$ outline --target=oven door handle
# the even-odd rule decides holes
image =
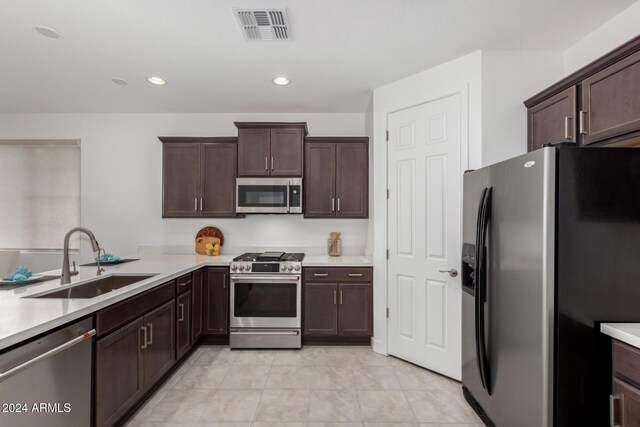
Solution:
[[[254,275],[248,276],[233,276],[232,274],[231,279],[235,282],[248,282],[267,281],[272,282],[276,281],[280,282],[284,281],[289,282],[296,282],[300,281],[300,276],[252,276]]]
[[[292,335],[294,336],[299,335],[299,331],[231,331],[230,334],[235,335]]]

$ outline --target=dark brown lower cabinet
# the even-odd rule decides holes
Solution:
[[[305,283],[304,290],[304,305],[303,309],[304,317],[304,333],[310,335],[338,335],[338,316],[337,299],[338,285],[334,283]]]
[[[192,345],[191,322],[191,311],[192,291],[188,291],[178,296],[176,301],[177,305],[176,332],[176,358],[179,359],[189,351]]]
[[[191,332],[192,336],[191,341],[193,345],[199,340],[203,333],[203,323],[202,319],[203,311],[203,270],[202,269],[193,272],[192,293],[191,309],[192,317]]]
[[[339,288],[338,334],[343,336],[352,335],[357,335],[372,336],[372,283],[340,283]]]
[[[149,338],[146,345],[144,353],[144,370],[145,386],[151,386],[158,380],[171,368],[175,361],[175,305],[173,299],[148,314],[144,317],[145,326],[148,328],[147,333]]]
[[[205,269],[205,276],[203,297],[203,309],[204,335],[223,336],[228,336],[229,332],[229,289],[228,278],[229,280],[228,268],[218,267],[210,267]]]
[[[372,301],[373,297],[371,280],[372,276],[372,268],[306,268],[304,274],[305,279],[303,295],[303,337],[307,343],[315,341],[322,342],[330,342],[334,340],[341,343],[347,343],[351,340],[355,343],[363,343],[372,336],[373,330],[372,312],[373,308]]]
[[[97,426],[110,426],[116,424],[158,380],[171,369],[175,362],[175,302],[173,298],[145,315],[123,326],[96,342],[95,390],[95,414]]]
[[[137,401],[142,395],[144,390],[143,373],[143,348],[144,338],[142,334],[143,318],[139,318],[96,342],[95,369],[95,414],[97,426],[107,426],[112,425],[120,419]]]
[[[616,398],[617,407],[612,408],[615,412],[612,425],[624,427],[640,426],[640,390],[618,379],[614,379],[613,391]]]

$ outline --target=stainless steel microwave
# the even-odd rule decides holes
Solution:
[[[302,214],[302,178],[236,178],[236,212],[241,213],[258,214],[262,213],[267,214]]]

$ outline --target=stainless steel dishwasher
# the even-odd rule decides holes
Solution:
[[[76,427],[91,426],[91,384],[92,338],[95,334],[90,318],[75,323],[9,350],[0,355],[0,426],[25,427],[42,426],[55,427],[59,426]]]

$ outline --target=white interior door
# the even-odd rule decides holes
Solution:
[[[458,380],[461,376],[461,291],[460,276],[446,272],[453,269],[459,270],[461,239],[461,95],[455,94],[388,115],[388,187],[390,191],[388,203],[388,305],[389,309],[388,330],[389,353],[396,356]]]

